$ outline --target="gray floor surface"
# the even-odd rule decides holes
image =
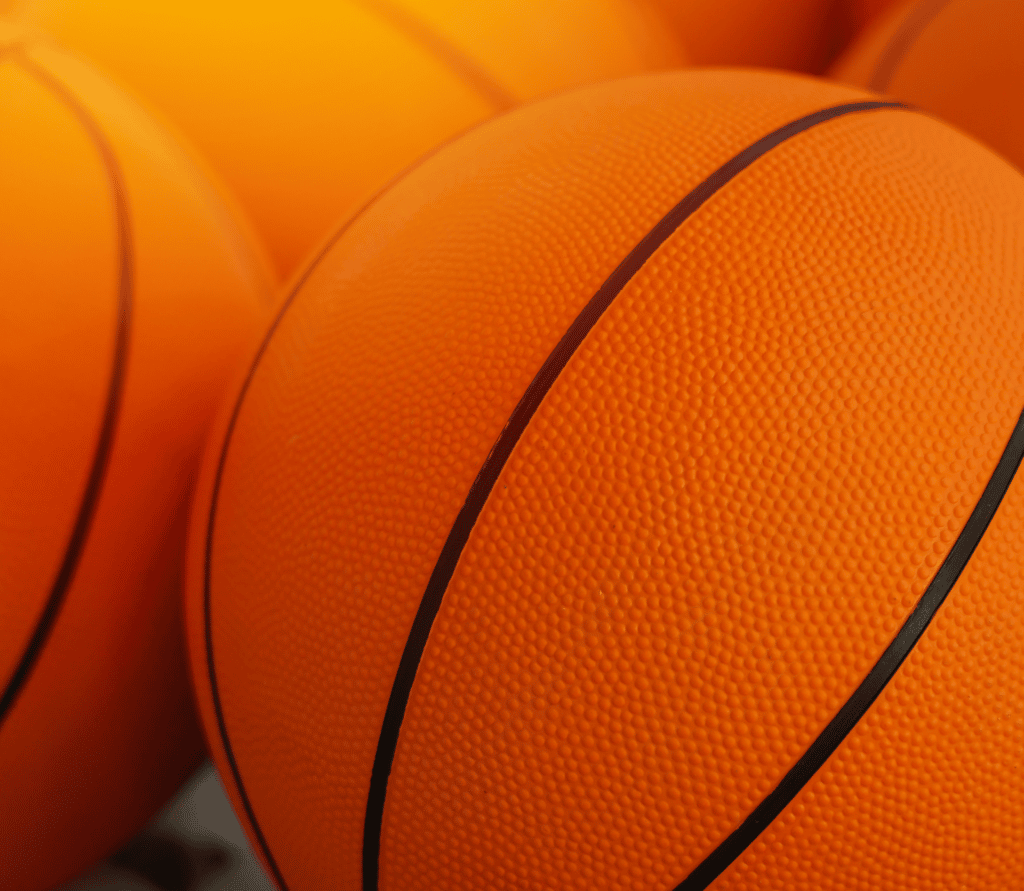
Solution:
[[[232,810],[218,776],[208,763],[190,779],[176,797],[143,833],[107,862],[56,891],[274,891],[274,887],[258,863]]]

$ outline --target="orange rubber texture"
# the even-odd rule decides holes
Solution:
[[[684,64],[685,56],[661,18],[634,0],[349,0],[254,4],[243,0],[71,0],[19,0],[11,12],[22,21],[45,29],[68,47],[94,60],[150,103],[192,140],[234,191],[269,248],[279,274],[287,278],[318,243],[392,177],[426,151],[509,106],[586,83]]]
[[[894,8],[861,36],[834,66],[830,75],[839,80],[881,91],[930,112],[979,139],[1024,171],[1024,30],[1024,6],[1014,0],[987,0],[983,4],[966,0],[912,0]]]
[[[1020,545],[1024,529],[1024,481],[1019,472],[958,584],[896,676],[837,752],[787,809],[714,886],[719,891],[778,888],[812,891],[873,891],[877,889],[1016,888],[1022,884],[1020,853],[1024,839],[1024,774],[1021,769],[1020,716],[1024,710],[1021,679],[1024,675],[1024,616],[1017,593],[1024,566]]]
[[[147,117],[94,70],[26,36],[20,27],[0,23],[0,105],[7,135],[0,145],[0,226],[6,247],[0,256],[0,384],[7,432],[0,440],[0,874],[4,891],[37,891],[63,881],[120,845],[151,816],[202,758],[202,740],[191,699],[181,626],[180,590],[187,504],[204,435],[234,364],[250,349],[270,314],[270,268],[219,193]]]
[[[679,36],[692,63],[700,65],[724,65],[757,66],[815,72],[822,70],[834,53],[835,27],[837,21],[832,0],[637,0],[642,3],[649,3],[666,17]]]
[[[912,111],[878,110],[827,121],[778,145],[714,194],[633,276],[557,377],[504,466],[453,573],[415,676],[387,788],[379,861],[381,889],[676,888],[784,777],[879,659],[929,583],[987,484],[1021,413],[1024,185],[1008,164],[940,123]],[[620,262],[683,196],[764,135],[809,113],[868,98],[862,92],[790,75],[705,71],[639,78],[580,91],[506,115],[450,145],[393,186],[338,236],[298,282],[233,411],[225,410],[205,461],[190,532],[187,626],[204,725],[233,798],[283,888],[362,887],[363,817],[385,709],[416,610],[462,502],[525,390],[574,319]],[[1011,888],[1024,877],[1012,856],[1024,842],[1016,775],[1024,768],[1012,709],[985,710],[971,747],[945,750],[968,761],[950,780],[921,753],[932,700],[923,692],[899,719],[910,755],[890,774],[886,739],[866,739],[878,799],[857,799],[849,833],[836,840],[829,810],[805,805],[812,783],[779,818],[785,841],[766,832],[712,887],[868,887],[879,859],[866,851],[868,838],[908,861],[929,846],[938,818],[950,826],[944,859],[971,889],[997,871]],[[1006,603],[1004,549],[981,548],[942,610],[992,616]],[[1005,677],[1006,697],[1024,697],[1015,648],[1005,643],[985,661],[950,664],[954,698]],[[889,886],[942,889],[949,871],[900,872]],[[993,746],[1007,775],[964,789],[962,777],[987,773]],[[885,797],[902,782],[917,782],[935,804]],[[873,727],[865,722],[820,773],[824,778]],[[998,824],[990,842],[963,828]],[[893,684],[931,684],[919,670]]]

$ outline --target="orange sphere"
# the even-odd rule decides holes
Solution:
[[[1018,0],[930,0],[921,3],[917,0],[899,5],[869,28],[839,61],[830,74],[837,79],[886,93],[933,113],[977,137],[1024,170],[1024,5]]]
[[[900,0],[840,0],[839,6],[842,11],[843,18],[850,26],[859,30],[894,6]]]
[[[807,71],[820,71],[833,54],[835,24],[832,0],[648,0],[673,23],[692,62],[701,65],[736,65],[773,67]]]
[[[781,74],[704,70],[629,79],[563,95],[493,120],[427,159],[339,232],[298,281],[205,460],[190,533],[186,620],[204,724],[235,801],[281,888],[448,889],[758,889],[1020,887],[1024,881],[1024,751],[1016,742],[1024,699],[1024,620],[1016,581],[1024,570],[1024,481],[1010,482],[1024,446],[1019,420],[1024,403],[1024,181],[1008,164],[932,118],[842,86]]]
[[[21,19],[45,28],[70,47],[88,55],[153,104],[195,142],[235,192],[268,245],[281,275],[287,276],[320,239],[416,157],[485,118],[543,94],[594,81],[683,63],[683,55],[661,21],[633,0],[367,0],[249,2],[241,0],[22,0],[15,8]]]
[[[179,149],[143,112],[91,68],[0,23],[0,110],[6,135],[0,142],[0,284],[0,377],[5,435],[0,438],[0,848],[0,883],[5,891],[38,891],[64,880],[122,843],[161,805],[202,757],[202,738],[192,710],[180,614],[180,586],[187,502],[203,437],[231,369],[266,325],[270,308],[270,265],[256,253],[222,198]]]
[[[835,32],[835,50],[828,62],[832,63],[871,22],[882,15],[901,0],[838,0],[833,11]]]

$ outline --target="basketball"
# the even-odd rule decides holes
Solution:
[[[193,714],[181,620],[180,592],[187,507],[203,437],[230,373],[267,324],[271,306],[269,261],[263,258],[220,193],[146,115],[93,69],[25,35],[19,27],[0,23],[0,107],[6,136],[0,143],[0,282],[0,385],[5,431],[0,443],[0,883],[6,891],[39,891],[64,881],[126,841],[178,787],[203,756],[201,731]]]
[[[669,19],[693,63],[700,65],[730,65],[780,68],[805,71],[822,71],[834,52],[835,17],[831,0],[639,0],[651,3]]]
[[[901,3],[864,32],[838,62],[831,73],[836,79],[891,95],[934,114],[974,136],[1023,169],[1024,164],[1024,6],[1016,0],[988,0],[982,3],[960,0]]]
[[[830,67],[836,60],[873,21],[883,16],[885,12],[902,0],[840,0],[833,9],[835,36],[835,48],[828,61]]]
[[[357,0],[248,3],[241,0],[22,0],[12,10],[21,20],[43,28],[69,48],[86,55],[158,109],[194,142],[234,191],[269,248],[279,274],[286,277],[330,230],[419,155],[492,115],[549,92],[647,70],[679,66],[685,59],[661,18],[634,0]]]
[[[268,870],[282,889],[758,889],[1020,887],[1024,880],[1024,753],[1017,743],[1024,694],[1023,618],[1016,581],[1024,570],[1024,488],[1015,473],[1024,449],[1024,241],[1024,180],[1002,159],[928,115],[855,89],[782,73],[692,69],[582,88],[503,115],[431,155],[335,234],[295,281],[238,394],[222,412],[203,463],[189,530],[186,627],[202,717],[216,762]]]
[[[844,25],[850,29],[850,36],[858,32],[866,26],[873,20],[895,5],[899,0],[842,0],[838,5]]]

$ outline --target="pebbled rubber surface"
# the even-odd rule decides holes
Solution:
[[[938,567],[989,477],[1024,404],[1012,337],[995,357],[988,312],[927,307],[938,286],[954,306],[989,276],[985,253],[963,245],[949,260],[962,276],[915,283],[910,254],[949,251],[940,231],[917,228],[910,252],[896,208],[909,206],[892,182],[884,192],[854,188],[864,173],[854,162],[848,174],[807,163],[867,143],[878,167],[915,172],[942,211],[934,219],[955,219],[969,191],[947,187],[949,151],[934,123],[905,112],[885,112],[826,123],[780,146],[730,184],[667,243],[609,309],[541,405],[483,512],[446,595],[414,687],[391,777],[381,857],[382,888],[429,888],[474,862],[501,887],[673,887],[770,791],[875,662]],[[890,294],[860,303],[839,286],[831,295],[818,284],[830,275],[822,243],[840,243],[850,217],[883,219],[871,199],[890,207],[885,260],[864,256],[863,294]],[[1024,283],[1020,265],[1001,291],[999,324],[1024,333],[1011,294]],[[715,256],[742,242],[744,250],[706,284],[685,270],[715,269]],[[970,203],[1001,210],[995,182]],[[898,289],[884,273],[889,262],[911,274]],[[942,348],[926,333],[949,326],[959,332]],[[880,143],[899,145],[898,132],[914,150],[886,155]],[[1024,212],[1011,170],[1001,180]],[[682,375],[673,356],[692,356]],[[686,304],[671,298],[685,280]],[[914,458],[926,440],[930,458]],[[950,468],[937,481],[934,464]],[[897,487],[886,480],[899,467]]]
[[[513,412],[483,465],[447,538],[414,619],[390,695],[375,756],[366,810],[363,850],[363,888],[377,888],[379,847],[388,779],[407,703],[427,641],[447,588],[474,527],[504,467],[550,388],[604,313],[666,240],[722,188],[771,150],[811,128],[849,114],[861,114],[896,106],[873,101],[839,105],[807,115],[776,129],[735,155],[697,186],[662,218],[621,262],[584,307],[542,365]],[[760,807],[750,818],[759,820]]]
[[[1024,190],[1010,167],[925,115],[885,110],[830,121],[779,146],[724,187],[663,245],[617,297],[555,382],[510,457],[470,536],[433,627],[412,689],[388,786],[380,858],[380,888],[673,888],[769,793],[870,670],[930,581],[981,494],[1022,409],[1021,226]],[[598,87],[514,113],[455,143],[394,187],[349,228],[310,274],[256,368],[228,445],[211,540],[211,633],[227,732],[258,821],[291,891],[361,883],[362,810],[385,704],[416,608],[462,501],[525,388],[586,301],[667,210],[729,158],[785,122],[865,95],[785,75],[698,71]],[[201,551],[193,547],[188,620],[197,668],[205,664]],[[204,524],[214,472],[208,459],[194,523]],[[910,810],[900,814],[908,844],[923,828]],[[205,719],[214,728],[209,691],[201,691]]]
[[[1020,767],[1020,717],[1024,704],[1020,681],[1024,674],[1024,658],[1019,643],[1024,633],[1024,611],[1021,606],[1021,536],[1024,532],[1024,485],[1019,472],[951,597],[941,609],[892,682],[824,768],[714,888],[729,891],[776,887],[805,891],[867,891],[887,886],[916,891],[923,889],[1016,887],[1021,881],[1020,851],[1024,842],[1024,780]]]
[[[925,110],[974,136],[1024,170],[1024,52],[1024,6],[1014,0],[911,0],[895,7],[860,36],[831,70],[831,76],[846,83],[868,86]]]

